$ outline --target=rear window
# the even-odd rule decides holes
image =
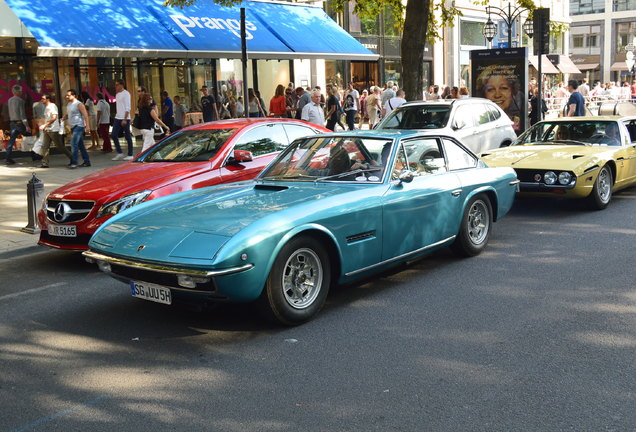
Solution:
[[[446,127],[448,121],[450,110],[450,105],[428,105],[426,106],[411,106],[401,107],[391,112],[377,127],[377,129],[437,129]]]

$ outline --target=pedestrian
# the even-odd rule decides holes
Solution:
[[[67,113],[62,120],[67,120],[72,132],[71,145],[72,145],[71,162],[68,167],[72,169],[77,168],[78,164],[78,149],[81,153],[83,161],[81,166],[90,168],[91,164],[88,153],[84,144],[84,135],[89,123],[88,114],[84,104],[78,100],[75,90],[69,89],[66,94],[66,99],[68,100],[67,109]]]
[[[254,92],[256,96],[258,99],[261,109],[261,115],[262,117],[266,117],[267,113],[266,115],[265,106],[266,106],[264,101],[259,90],[254,90]]]
[[[87,92],[83,91],[81,94],[86,109],[88,114],[88,121],[89,119],[88,129],[91,139],[91,145],[88,150],[99,149],[99,144],[97,128],[97,114],[95,109],[95,105],[93,100]]]
[[[252,118],[265,117],[264,110],[253,88],[248,88],[248,94],[247,105],[249,117]]]
[[[130,94],[125,87],[125,83],[123,79],[117,79],[115,83],[116,95],[116,112],[111,135],[111,138],[114,143],[117,154],[112,160],[133,160],[133,142],[130,128],[131,110],[131,98]],[[127,143],[128,151],[127,156],[124,156],[119,141],[119,134],[123,131],[125,139]]]
[[[381,111],[381,90],[378,86],[374,86],[370,95],[366,99],[366,108],[369,121],[369,129],[373,129],[377,121],[379,115]]]
[[[274,97],[271,98],[269,106],[269,115],[276,118],[282,118],[286,117],[287,111],[285,93],[285,87],[279,83],[276,88]]]
[[[569,80],[568,85],[568,89],[571,93],[567,103],[568,110],[567,115],[568,117],[577,116],[585,116],[585,102],[584,98],[582,94],[576,91],[578,87],[578,82],[575,80]]]
[[[152,107],[150,95],[143,93],[139,99],[139,118],[137,127],[140,131],[142,136],[143,142],[142,153],[155,144],[154,135],[154,126],[156,122],[159,125],[164,128],[166,137],[170,135],[171,131],[170,127],[158,116],[157,111]]]
[[[632,100],[631,101],[632,103],[636,103],[636,80],[634,80],[630,88],[631,88],[631,96]]]
[[[404,99],[405,94],[404,90],[400,89],[396,92],[396,96],[386,101],[383,107],[382,114],[383,118],[392,112],[392,111],[406,102],[405,97]]]
[[[185,120],[185,116],[187,111],[185,105],[181,104],[181,100],[180,96],[176,95],[174,97],[174,121],[175,131],[183,128]]]
[[[345,96],[344,110],[346,117],[346,122],[348,127],[350,131],[355,129],[355,117],[358,111],[359,103],[359,93],[354,87],[352,82],[350,82]]]
[[[45,105],[40,100],[33,103],[32,107],[33,113],[32,128],[33,131],[37,131],[38,134],[40,134],[40,131],[39,127],[44,123],[44,115]]]
[[[538,122],[538,121],[542,120],[543,116],[548,110],[548,108],[543,98],[541,98],[541,102],[539,105],[538,91],[538,87],[533,87],[530,100],[530,108],[529,121],[531,126]]]
[[[463,86],[459,88],[459,98],[462,99],[469,98],[469,92],[467,87]]]
[[[10,123],[10,138],[8,142],[5,160],[7,165],[12,165],[16,163],[11,157],[14,144],[19,135],[26,136],[31,133],[26,114],[24,101],[22,98],[22,87],[19,85],[13,85],[12,90],[13,96],[7,101]]]
[[[168,126],[168,130],[171,132],[174,131],[174,113],[173,102],[169,96],[168,91],[161,91],[162,110],[161,119],[163,124]]]
[[[394,84],[393,81],[389,81],[386,83],[386,87],[381,96],[381,106],[384,106],[386,102],[387,101],[392,98],[396,96],[396,94],[393,90],[392,88]]]
[[[286,87],[285,92],[286,114],[286,118],[295,118],[296,105],[297,99],[295,96],[295,92],[293,88]]]
[[[245,113],[245,109],[243,101],[243,96],[239,96],[234,103],[235,111],[236,115],[235,113],[236,118],[238,118],[243,117]],[[232,101],[234,100],[232,97]]]
[[[218,111],[217,107],[216,102],[213,96],[209,94],[209,90],[207,86],[203,85],[200,90],[202,94],[201,100],[201,104],[203,117],[203,121],[206,122],[214,121],[219,119]]]
[[[366,122],[368,122],[368,115],[366,105],[366,99],[368,96],[368,90],[364,89],[359,100],[359,114],[360,118],[359,123],[359,129],[362,129],[362,125]]]
[[[325,125],[324,111],[320,103],[321,97],[320,91],[314,90],[311,95],[311,102],[304,106],[301,115],[301,119],[310,123],[321,126]]]
[[[327,121],[326,128],[334,132],[336,123],[338,123],[340,114],[340,104],[335,94],[336,90],[333,86],[329,85],[326,87],[328,96],[327,99],[327,116],[326,114]]]
[[[110,124],[110,107],[109,103],[105,100],[102,93],[98,93],[96,94],[98,101],[96,108],[97,112],[98,129],[98,133],[102,139],[102,152],[112,152],[112,149],[109,132]]]
[[[46,94],[42,96],[41,101],[44,107],[43,124],[39,126],[41,132],[42,146],[42,162],[40,168],[49,168],[49,153],[51,141],[53,142],[58,151],[59,151],[67,156],[69,160],[68,166],[70,166],[72,162],[72,156],[68,149],[65,146],[61,135],[60,134],[59,114],[57,106],[51,101],[50,95]]]
[[[297,98],[295,117],[297,119],[301,119],[302,115],[302,111],[305,105],[311,102],[311,94],[302,87],[296,87],[295,91]]]

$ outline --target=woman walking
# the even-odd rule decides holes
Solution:
[[[151,103],[151,99],[150,95],[146,93],[142,93],[139,98],[139,117],[138,128],[141,132],[143,140],[142,153],[155,144],[154,135],[154,126],[156,122],[159,125],[164,128],[166,137],[170,135],[170,130],[166,124],[160,119]]]

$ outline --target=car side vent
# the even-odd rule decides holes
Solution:
[[[280,191],[288,189],[288,187],[287,186],[269,185],[262,184],[258,184],[254,186],[255,191],[256,190],[279,191]]]
[[[577,159],[582,157],[585,155],[573,155],[572,157],[573,159]]]
[[[374,231],[370,231],[356,234],[346,237],[347,244],[348,243],[353,243],[375,237],[375,229]]]

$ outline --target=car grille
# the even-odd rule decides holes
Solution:
[[[68,223],[80,221],[88,215],[95,204],[95,201],[70,201],[49,199],[47,202],[46,214],[48,219],[52,222],[57,223]]]
[[[128,267],[115,264],[111,264],[111,272],[116,275],[131,280],[153,283],[158,285],[175,288],[186,291],[204,291],[212,293],[216,291],[216,286],[213,279],[205,283],[198,283],[195,289],[185,288],[178,284],[177,276],[173,274],[157,272],[150,270]]]

